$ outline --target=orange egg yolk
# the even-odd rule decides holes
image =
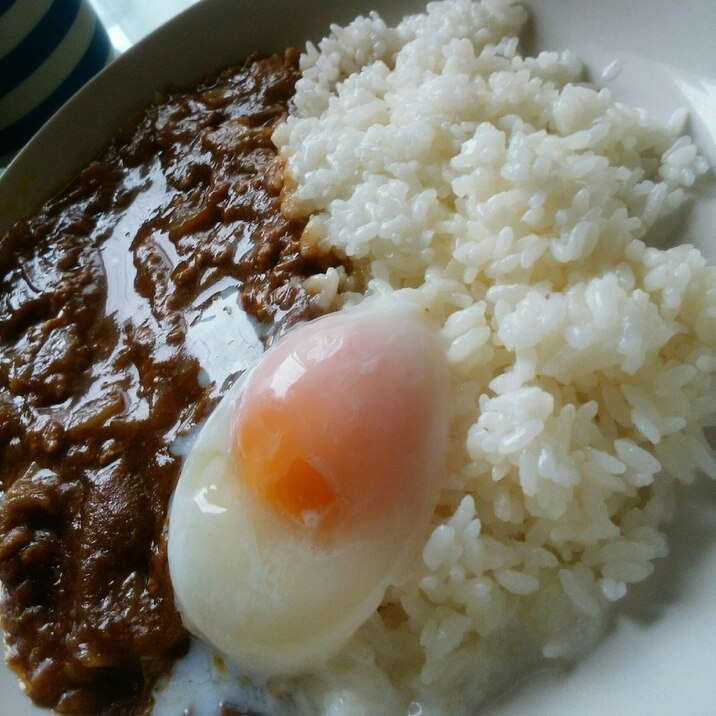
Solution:
[[[261,496],[265,502],[278,508],[298,520],[305,521],[312,515],[324,515],[336,506],[338,498],[335,488],[318,467],[311,464],[304,454],[304,448],[298,443],[295,419],[301,420],[301,411],[293,411],[291,401],[280,411],[265,398],[254,406],[240,426],[236,436],[240,449],[240,463],[242,472],[248,482]]]
[[[235,413],[233,442],[236,470],[262,501],[280,514],[306,527],[327,529],[339,523],[342,527],[384,520],[414,502],[422,501],[433,488],[421,464],[425,462],[426,450],[441,449],[444,415],[440,415],[441,391],[445,391],[445,372],[433,329],[411,313],[397,319],[370,313],[358,318],[336,314],[296,329],[268,352],[248,378]]]

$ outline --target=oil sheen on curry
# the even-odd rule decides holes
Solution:
[[[182,463],[174,446],[207,416],[234,376],[206,374],[192,349],[192,328],[208,315],[225,312],[227,295],[257,320],[267,341],[291,324],[321,313],[314,300],[303,291],[303,278],[336,263],[334,256],[305,255],[298,247],[303,223],[284,219],[278,208],[283,173],[270,139],[274,126],[284,118],[298,75],[297,52],[288,50],[283,57],[252,58],[189,91],[172,94],[125,125],[103,154],[32,218],[16,222],[0,240],[0,578],[5,588],[2,611],[10,666],[20,675],[32,700],[61,713],[140,714],[151,709],[150,689],[157,676],[187,647],[187,636],[177,612],[167,566],[165,526],[168,506]]]

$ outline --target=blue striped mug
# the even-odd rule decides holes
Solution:
[[[89,79],[108,62],[111,47],[106,31],[97,18],[90,4],[85,0],[0,0],[0,165],[5,164],[32,136],[57,109]]]

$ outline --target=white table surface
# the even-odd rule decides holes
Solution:
[[[107,31],[116,53],[122,53],[156,28],[200,0],[89,0]]]

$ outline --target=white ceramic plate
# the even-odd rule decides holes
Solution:
[[[716,712],[716,676],[713,657],[716,645],[716,484],[703,482],[685,496],[670,534],[671,556],[657,563],[655,576],[637,588],[621,603],[607,638],[569,673],[543,673],[520,685],[484,712],[490,716],[629,715],[634,716],[707,716]],[[346,22],[359,13],[378,8],[388,21],[422,9],[421,0],[300,0],[300,10],[294,0],[204,0],[129,50],[78,94],[19,155],[0,179],[0,233],[16,217],[28,213],[98,154],[123,119],[151,101],[155,90],[188,86],[217,69],[240,60],[250,50],[269,52],[321,38],[331,22]],[[690,110],[691,131],[712,166],[716,168],[716,46],[712,40],[716,22],[716,3],[711,0],[600,0],[526,0],[533,17],[525,49],[571,49],[587,63],[590,81],[611,88],[614,96],[665,118],[682,105]],[[708,179],[700,184],[698,199],[678,229],[678,240],[694,243],[716,264],[716,186]],[[24,716],[47,713],[32,707],[21,693],[13,674],[0,666],[0,713]]]

